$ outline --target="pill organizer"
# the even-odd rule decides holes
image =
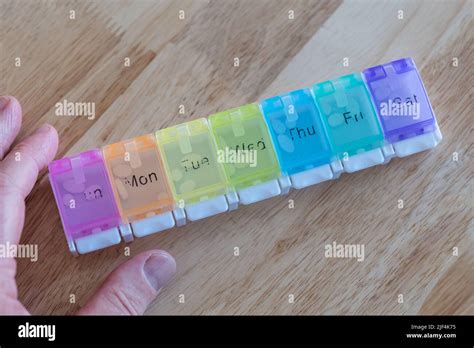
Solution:
[[[183,225],[188,221],[194,221],[236,209],[241,204],[247,205],[325,181],[336,179],[344,172],[350,173],[388,162],[395,156],[403,157],[435,147],[442,137],[422,80],[412,58],[404,58],[331,80],[318,83],[312,86],[225,111],[148,134],[57,160],[49,163],[49,177],[70,251],[74,254],[83,254]]]

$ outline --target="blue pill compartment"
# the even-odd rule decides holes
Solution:
[[[320,113],[314,101],[310,90],[306,88],[263,100],[260,104],[261,109],[271,134],[273,143],[276,150],[282,171],[286,175],[290,175],[298,173],[331,163],[335,158],[329,142],[327,134],[322,122]]]

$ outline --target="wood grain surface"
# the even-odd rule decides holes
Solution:
[[[66,1],[0,0],[0,94],[15,95],[22,103],[24,114],[22,137],[46,121],[57,128],[61,140],[57,158],[157,130],[223,110],[410,55],[417,62],[445,139],[437,148],[327,182],[197,222],[137,240],[130,245],[132,255],[153,248],[163,248],[175,256],[178,266],[177,275],[150,307],[147,314],[474,314],[473,140],[473,1],[229,1]],[[26,222],[21,242],[39,245],[39,261],[19,260],[17,277],[20,298],[34,314],[73,314],[116,266],[125,261],[124,244],[75,258],[68,251],[46,172],[42,172],[27,202]],[[54,104],[63,100],[96,103],[96,119],[56,116]],[[325,258],[324,246],[333,242],[365,245],[365,260]],[[179,105],[185,105],[185,116],[178,113]],[[130,57],[131,67],[124,67],[124,58]],[[240,67],[234,67],[234,58],[239,57]],[[21,57],[21,67],[15,67],[16,58]],[[404,200],[404,208],[398,209],[398,200]],[[234,256],[234,247],[240,248],[240,256]],[[75,10],[76,18],[70,20],[70,10]],[[349,58],[349,66],[342,65],[345,57]],[[183,21],[178,17],[181,9],[185,14]],[[70,304],[71,293],[78,302]],[[186,302],[178,302],[182,293]],[[295,18],[288,19],[291,9]]]

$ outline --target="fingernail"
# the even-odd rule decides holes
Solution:
[[[157,252],[149,257],[146,261],[144,265],[144,273],[148,281],[153,288],[158,291],[166,285],[175,273],[176,269],[176,265],[175,261],[173,257],[167,253],[163,252]]]
[[[5,96],[0,96],[0,112],[4,110],[10,101],[10,98]]]
[[[39,128],[35,131],[35,133],[40,134],[46,133],[50,131],[51,127],[49,124],[45,124]]]

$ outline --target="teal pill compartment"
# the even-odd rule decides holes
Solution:
[[[289,175],[301,172],[321,166],[330,163],[334,157],[319,111],[315,104],[309,89],[301,89],[261,101],[261,108],[270,131],[283,174]]]
[[[336,79],[315,84],[312,88],[316,103],[321,113],[323,122],[327,131],[332,146],[340,159],[379,148],[383,146],[384,140],[384,136],[368,91],[362,77],[361,73],[354,73]]]

